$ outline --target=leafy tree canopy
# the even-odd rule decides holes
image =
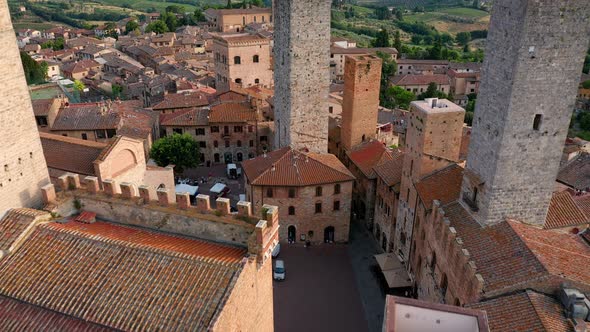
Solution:
[[[177,172],[181,172],[185,169],[195,167],[200,163],[199,156],[200,156],[198,143],[188,134],[173,134],[175,135],[165,137],[158,140],[154,143],[151,150],[150,157],[160,166],[175,165],[175,169]]]

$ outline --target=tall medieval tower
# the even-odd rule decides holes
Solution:
[[[11,22],[7,1],[0,1],[0,45],[4,45],[0,56],[0,118],[0,216],[10,208],[23,207],[38,207],[42,201],[40,187],[49,184],[49,176],[33,114],[32,106],[16,41],[16,37]]]
[[[379,98],[381,75],[382,61],[379,57],[371,55],[353,55],[345,57],[344,94],[342,120],[342,146],[348,151],[366,141],[374,139],[376,135],[376,127],[378,120]]]
[[[275,148],[290,146],[297,150],[306,150],[317,153],[327,153],[328,135],[328,99],[330,79],[329,72],[330,44],[330,0],[274,0],[274,62],[275,94],[274,99],[275,121]]]
[[[589,44],[589,26],[590,0],[498,0],[494,2],[490,28],[487,40],[481,87],[476,109],[471,140],[462,191],[462,203],[471,210],[476,220],[483,225],[490,225],[511,217],[533,225],[543,225],[546,217],[573,108],[584,56]]]

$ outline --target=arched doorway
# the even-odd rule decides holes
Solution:
[[[237,155],[237,161],[239,162],[243,161],[243,154],[240,152],[238,152]]]
[[[228,152],[224,154],[224,159],[226,164],[232,163],[233,161],[233,157],[231,153],[229,152]]]
[[[324,231],[324,242],[327,243],[332,243],[334,242],[335,232],[335,228],[332,226],[328,226],[330,227],[326,227]]]
[[[288,243],[295,243],[296,239],[296,227],[292,225],[288,227]]]
[[[219,153],[215,153],[214,156],[214,161],[215,163],[219,163],[220,161],[220,155]]]

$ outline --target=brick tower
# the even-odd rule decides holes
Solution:
[[[465,110],[459,106],[445,99],[430,98],[425,100],[412,102],[410,108],[410,115],[406,139],[405,154],[401,180],[398,212],[396,225],[395,244],[400,254],[404,257],[408,257],[409,250],[411,241],[407,240],[411,237],[413,227],[416,216],[417,192],[414,185],[425,176],[443,168],[459,160]]]
[[[373,139],[376,133],[376,127],[378,119],[379,97],[381,74],[382,60],[378,57],[370,55],[358,55],[354,56],[346,56],[345,63],[344,88],[344,94],[342,120],[342,142],[344,149],[349,150],[365,141]]]
[[[0,44],[4,46],[0,56],[0,117],[0,216],[8,209],[18,207],[37,207],[42,203],[40,187],[49,183],[49,177],[33,113],[32,106],[16,41],[15,35],[10,18],[8,6],[6,1],[0,1]]]
[[[549,1],[527,0],[499,0],[494,2],[491,23],[487,41],[480,93],[477,104],[462,191],[462,203],[471,210],[476,220],[483,225],[490,225],[511,217],[533,225],[543,225],[553,190],[565,138],[573,109],[583,61],[589,42],[589,28],[590,0],[563,0]]]
[[[275,0],[274,5],[274,59],[275,95],[274,99],[275,121],[275,149],[290,146],[298,150],[307,150],[318,153],[327,153],[328,135],[328,99],[330,79],[329,74],[330,42],[330,0]]]

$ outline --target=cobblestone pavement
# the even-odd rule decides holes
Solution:
[[[357,221],[351,221],[350,241],[348,246],[348,250],[355,277],[356,286],[359,291],[362,305],[364,310],[365,317],[369,323],[369,332],[380,332],[382,328],[383,317],[385,302],[385,289],[382,288],[382,279],[379,268],[376,261],[373,256],[382,252],[365,226]]]
[[[291,245],[283,244],[279,258],[285,260],[286,274],[286,280],[280,282],[274,281],[274,309],[275,331],[280,332],[301,331],[312,332],[317,331],[362,332],[367,331],[367,324],[355,282],[346,245],[319,245],[306,248],[300,245]]]

